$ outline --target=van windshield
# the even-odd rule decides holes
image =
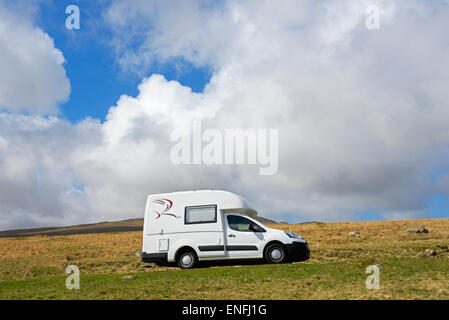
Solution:
[[[249,232],[265,232],[265,229],[264,229],[260,226],[254,222],[244,217],[235,215],[227,215],[227,220],[229,228],[236,231]]]

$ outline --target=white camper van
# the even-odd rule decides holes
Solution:
[[[309,248],[307,242],[301,237],[293,233],[269,228],[254,219],[257,213],[247,200],[230,192],[215,190],[192,191],[149,195],[146,204],[143,234],[142,261],[147,262],[154,262],[161,265],[176,263],[181,268],[186,269],[194,267],[198,261],[234,259],[264,259],[269,263],[280,263],[290,261],[301,261],[309,259]]]

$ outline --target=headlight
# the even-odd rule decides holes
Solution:
[[[284,231],[287,236],[291,238],[300,238],[299,236],[292,232],[286,231]]]

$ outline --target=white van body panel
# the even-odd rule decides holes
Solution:
[[[143,233],[142,260],[151,261],[165,260],[167,262],[176,262],[178,250],[186,247],[193,248],[199,260],[243,259],[263,258],[265,246],[271,241],[277,241],[288,245],[301,239],[290,239],[284,231],[268,228],[252,218],[257,217],[257,212],[246,199],[230,192],[217,190],[201,190],[197,191],[191,191],[148,195],[146,204]],[[227,216],[239,216],[250,220],[257,225],[264,229],[264,232],[244,232],[237,230],[232,230],[227,220]],[[207,220],[201,221],[187,221],[195,212],[198,218],[202,208],[207,214]]]

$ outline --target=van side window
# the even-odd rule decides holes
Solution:
[[[265,229],[264,229],[252,221],[248,219],[241,216],[231,215],[227,215],[227,221],[230,228],[231,229],[236,231],[251,232],[265,232]]]
[[[185,218],[184,220],[185,224],[209,223],[213,223],[217,222],[217,205],[205,205],[203,206],[193,206],[185,207]]]

